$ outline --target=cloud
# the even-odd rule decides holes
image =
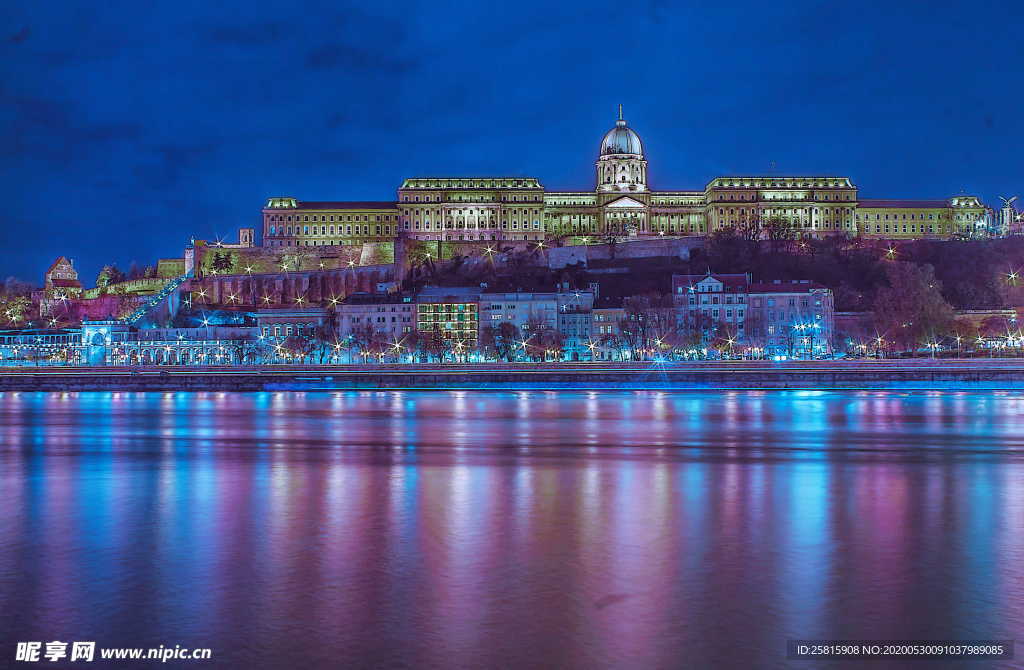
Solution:
[[[213,43],[257,48],[264,45],[282,40],[287,35],[280,21],[247,24],[231,24],[216,26],[208,29],[204,32],[208,40]]]
[[[0,107],[9,110],[11,117],[0,132],[0,155],[48,160],[64,163],[88,157],[101,148],[116,142],[138,140],[143,134],[143,125],[133,122],[112,121],[90,122],[73,113],[74,105],[65,100],[23,95],[12,95],[0,90]]]
[[[305,64],[311,69],[329,69],[342,68],[363,73],[376,72],[391,74],[406,74],[414,69],[416,64],[412,61],[393,57],[371,50],[343,44],[322,44],[308,53]]]
[[[175,187],[181,182],[185,174],[203,173],[202,166],[206,163],[217,153],[221,146],[219,142],[207,142],[199,144],[184,145],[180,144],[163,144],[150,147],[144,151],[139,151],[140,159],[132,171],[141,185],[161,191]]]
[[[31,34],[30,26],[25,26],[7,39],[7,42],[14,44],[20,44],[26,42],[29,38]]]

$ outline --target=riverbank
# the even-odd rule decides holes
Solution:
[[[673,363],[597,363],[438,365],[201,367],[17,368],[0,369],[0,391],[258,391],[358,389],[561,389],[933,389],[1024,390],[1024,362],[1020,359],[965,360],[845,361],[770,362],[766,361],[720,361]]]

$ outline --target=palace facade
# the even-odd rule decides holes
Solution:
[[[263,247],[284,247],[349,245],[391,240],[401,232],[413,239],[455,241],[539,241],[556,238],[641,238],[655,236],[703,236],[723,228],[760,225],[768,221],[787,224],[798,233],[812,236],[843,235],[886,239],[943,238],[975,235],[992,227],[993,213],[976,196],[962,195],[942,200],[888,200],[862,199],[850,178],[838,176],[758,176],[714,178],[701,190],[653,191],[648,188],[647,163],[641,139],[622,117],[621,105],[617,122],[602,138],[595,166],[594,191],[547,191],[536,177],[448,177],[404,179],[394,201],[360,202],[330,202],[302,201],[292,197],[271,197],[263,209]]]

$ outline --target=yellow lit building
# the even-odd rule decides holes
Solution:
[[[545,233],[543,226],[544,189],[536,178],[406,178],[398,191],[397,211],[401,229],[414,239],[465,241],[513,240],[543,240]]]
[[[263,210],[263,247],[325,246],[353,245],[393,238],[397,231],[397,210],[394,202],[308,202],[289,197],[275,197],[268,200]]]
[[[987,226],[991,214],[976,196],[958,196],[945,200],[861,200],[857,205],[857,232],[862,237],[889,239],[946,238],[957,236],[971,237]]]
[[[478,304],[474,302],[419,302],[417,306],[417,330],[423,335],[428,337],[437,334],[446,342],[461,342],[470,349],[476,346],[478,327]]]
[[[416,296],[416,328],[420,335],[426,338],[438,337],[451,346],[461,342],[468,350],[476,346],[479,326],[479,313],[480,291],[475,289],[464,287],[426,287]]]
[[[445,241],[538,241],[555,238],[583,241],[613,237],[621,240],[668,236],[703,236],[724,228],[780,222],[807,236],[843,235],[893,239],[977,235],[992,229],[993,213],[976,196],[963,195],[944,200],[862,200],[851,178],[839,176],[746,176],[713,178],[702,190],[652,191],[648,185],[648,166],[640,136],[623,120],[620,106],[618,119],[602,138],[595,164],[595,188],[588,191],[547,191],[536,177],[425,177],[405,179],[397,191],[397,200],[378,202],[308,202],[289,197],[270,197],[263,210],[263,247],[350,245],[393,240],[400,232],[413,239]]]

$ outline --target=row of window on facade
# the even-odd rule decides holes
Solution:
[[[544,199],[542,195],[511,195],[504,195],[499,199],[504,202],[540,202]],[[402,195],[402,202],[441,202],[441,196],[437,195],[429,196],[430,195],[421,196],[414,196],[410,199],[409,195]],[[469,201],[474,201],[481,200],[477,196],[473,196]]]
[[[335,215],[303,215],[301,219],[299,215],[295,215],[294,221],[299,222],[336,222]],[[370,221],[369,215],[337,215],[337,222],[357,222],[361,221],[366,222]],[[270,215],[267,220],[278,222],[289,222],[293,221],[292,215]],[[374,221],[378,222],[385,221],[393,221],[397,220],[397,215],[382,215],[375,215]]]
[[[377,316],[348,316],[344,318],[350,323],[356,324],[365,322],[366,323],[379,323],[383,324],[389,322],[387,315],[379,315]],[[390,316],[390,323],[404,323],[411,322],[411,317],[405,316]]]
[[[494,210],[482,209],[478,210],[474,209],[468,209],[464,211],[461,209],[456,210],[442,210],[450,218],[453,216],[483,216],[492,217],[498,213]],[[506,211],[518,213],[521,216],[539,216],[542,210],[536,209],[515,208]],[[438,214],[438,210],[433,210],[427,209],[421,210],[418,209],[405,211],[403,214],[415,216]]]
[[[755,201],[757,198],[756,194],[724,194],[718,193],[719,198],[713,198],[713,200],[726,201]],[[829,194],[815,194],[824,197],[819,197],[814,199],[828,201],[853,201],[853,195],[849,193],[843,194],[836,194],[834,198]],[[804,198],[788,194],[782,197],[774,197],[770,194],[766,194],[764,200],[803,200]]]
[[[887,213],[883,215],[876,213],[874,216],[874,220],[890,220],[890,214]],[[862,217],[864,221],[870,220],[872,216],[869,212]],[[909,220],[917,220],[917,213],[910,213]],[[927,220],[934,220],[935,216],[932,212],[927,215]],[[892,214],[892,220],[900,220],[901,218],[898,214]],[[908,214],[906,213],[902,214],[902,220],[908,220]],[[925,216],[922,212],[920,216],[921,221],[925,219]],[[862,219],[860,214],[857,215],[857,220],[861,221]],[[942,218],[941,213],[939,218]]]
[[[729,304],[734,304],[734,296],[726,294],[724,302],[720,302],[720,297],[717,295],[705,295],[690,295],[688,301],[688,305]],[[785,300],[788,305],[793,307],[797,306],[797,298],[791,297],[785,299],[772,297],[768,298],[752,297],[749,304],[753,307],[762,307],[762,300],[765,306],[769,307],[773,307]],[[802,296],[799,300],[799,306],[807,309],[810,305],[810,299]],[[745,296],[738,294],[735,298],[735,304],[745,304]],[[821,300],[817,298],[814,302],[815,306],[821,306]]]
[[[293,226],[283,226],[277,227],[273,225],[269,228],[269,236],[300,235],[335,235],[335,226],[321,226],[318,233],[317,227],[303,226],[304,227],[295,226],[293,231]],[[356,225],[354,234],[352,225],[346,225],[343,234],[341,225],[337,227],[337,234],[354,235],[370,235],[370,225]],[[382,234],[387,235],[391,235],[391,225],[381,227],[375,225],[373,229],[373,234],[377,235]]]
[[[310,336],[314,334],[317,326],[313,322],[308,323],[263,325],[260,331],[264,337],[285,337],[294,335],[301,336]]]
[[[29,345],[38,344],[42,345],[61,344],[70,344],[79,342],[81,337],[77,334],[63,334],[61,335],[26,335],[0,336],[0,344],[7,345]]]
[[[911,224],[908,231],[908,224],[903,224],[902,229],[902,233],[918,233],[917,227],[915,224]],[[889,233],[891,232],[896,233],[900,232],[899,226],[892,226],[891,229],[889,224],[884,224],[884,232]],[[879,233],[883,232],[883,225],[874,225],[874,233]],[[927,232],[934,234],[935,230],[933,225],[929,225]],[[925,226],[922,224],[920,228],[921,233],[925,233]],[[866,232],[871,232],[871,226],[867,226]]]
[[[442,230],[440,222],[435,222],[433,229],[430,220],[424,220],[422,226],[422,230]],[[466,224],[459,222],[456,226],[452,222],[448,222],[444,229],[466,229]],[[413,230],[421,230],[421,222],[417,220],[413,222]],[[515,230],[519,229],[519,222],[515,220],[511,222],[511,229]],[[508,230],[510,226],[508,222],[501,222],[501,230]],[[533,229],[540,230],[540,221],[536,219],[533,223]],[[523,230],[528,229],[530,224],[528,221],[523,221]],[[410,230],[410,225],[407,220],[404,224],[405,230]],[[494,226],[486,226],[489,228],[494,228]]]

